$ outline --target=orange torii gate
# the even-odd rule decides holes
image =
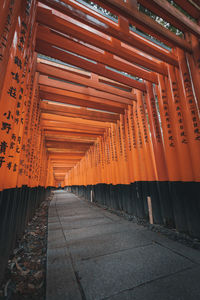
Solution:
[[[200,179],[200,125],[199,118],[200,96],[200,28],[199,24],[200,14],[199,1],[176,0],[176,5],[185,10],[186,15],[167,1],[153,0],[95,0],[93,4],[83,0],[16,0],[3,0],[0,4],[0,173],[0,205],[5,203],[5,214],[1,219],[4,226],[7,218],[14,239],[18,232],[22,232],[26,222],[33,212],[44,192],[59,185],[86,197],[93,200],[148,220],[148,206],[147,197],[152,202],[154,222],[170,226],[194,236],[200,237],[198,192]],[[182,36],[177,35],[139,10],[141,6],[156,16],[160,17],[181,32]],[[9,240],[1,256],[5,260],[13,244]],[[24,223],[20,223],[14,228],[15,221],[21,218]],[[8,218],[8,212],[11,207],[13,220]],[[2,229],[5,237],[6,228]]]

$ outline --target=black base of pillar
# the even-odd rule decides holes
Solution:
[[[30,188],[26,186],[22,186],[21,188],[17,188],[7,189],[0,192],[0,284],[3,278],[8,259],[11,253],[15,246],[16,241],[23,233],[27,224],[34,215],[36,207],[38,208],[42,200],[49,196],[51,188],[49,187],[46,189],[42,187]]]
[[[70,190],[90,201],[91,199],[91,191],[92,189],[93,201],[115,210],[123,211],[140,219],[148,221],[149,216],[147,199],[148,195],[151,199],[153,218],[154,223],[164,225],[171,228],[176,228],[178,232],[183,232],[190,235],[190,236],[200,238],[200,182],[158,182],[154,181],[148,182],[140,181],[125,185],[99,184],[92,186],[74,186],[70,187]]]

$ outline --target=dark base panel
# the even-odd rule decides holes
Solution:
[[[15,246],[17,238],[19,238],[24,232],[27,223],[31,220],[34,215],[36,209],[44,199],[50,195],[51,188],[50,187],[46,189],[42,187],[31,188],[24,186],[20,188],[7,189],[0,192],[0,284],[3,278],[5,269],[7,265],[7,261]]]
[[[132,183],[129,185],[114,185],[102,184],[83,186],[77,186],[65,187],[70,191],[81,197],[83,197],[89,201],[93,201],[111,208],[115,210],[123,211],[129,214],[148,221],[149,219],[149,214],[148,210],[147,197],[151,197],[153,217],[154,223],[164,225],[171,228],[175,228],[179,231],[190,235],[190,236],[200,238],[200,182],[159,182],[155,181],[151,182],[145,182],[141,181]]]

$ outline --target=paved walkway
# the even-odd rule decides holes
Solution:
[[[168,239],[160,234],[152,232],[142,226],[127,221],[122,218],[64,191],[56,191],[49,210],[47,267],[47,295],[46,300],[115,300],[196,300],[200,299],[200,252]]]

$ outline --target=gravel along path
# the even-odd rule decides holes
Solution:
[[[37,209],[34,217],[28,224],[23,237],[18,240],[12,255],[10,257],[3,282],[0,288],[0,300],[45,300],[46,280],[46,257],[47,245],[48,211],[49,204],[52,196],[51,196],[42,202],[39,208]]]

